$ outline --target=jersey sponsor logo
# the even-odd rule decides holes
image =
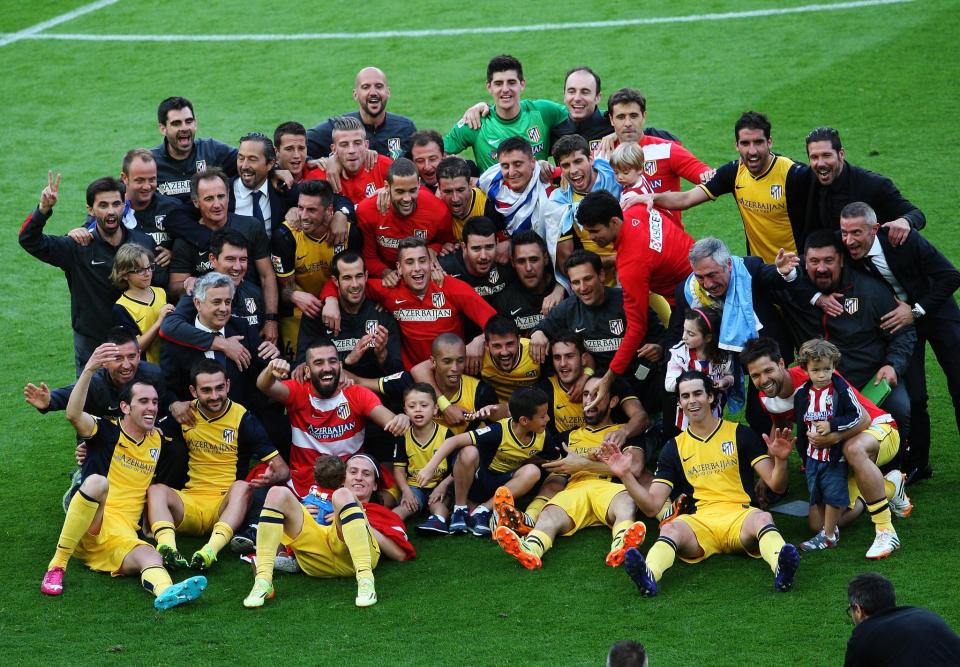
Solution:
[[[663,244],[663,221],[661,215],[655,210],[651,210],[649,214],[649,220],[648,224],[650,241],[649,242],[649,248],[657,252],[662,252]]]
[[[540,142],[541,138],[540,132],[538,127],[534,126],[527,129],[527,134],[529,138],[532,143]]]
[[[331,339],[338,352],[346,352],[348,353],[354,349],[359,341],[357,338],[349,338],[345,339]],[[328,335],[332,334],[332,332],[328,330]]]
[[[207,166],[206,161],[207,160],[197,160],[196,163],[196,170],[197,172],[201,172],[205,171]]]
[[[235,429],[223,429],[223,439],[225,443],[229,444],[233,443],[235,436]]]
[[[351,413],[349,403],[344,402],[338,405],[336,409],[336,414],[342,419],[348,419]]]
[[[253,297],[246,297],[244,300],[245,308],[248,314],[252,314],[256,312],[257,308],[256,301]]]
[[[368,183],[365,188],[364,192],[364,196],[368,198],[372,196],[375,193],[376,189],[375,185],[372,183]]]
[[[608,322],[611,333],[617,336],[622,336],[624,332],[625,328],[624,323],[622,319],[613,319]]]
[[[854,297],[844,299],[844,303],[843,307],[844,311],[848,314],[853,315],[857,313],[859,309],[859,298]]]
[[[379,245],[383,247],[390,248],[398,248],[401,239],[388,237],[384,236],[378,236],[377,239]]]
[[[518,327],[522,331],[527,331],[534,328],[543,320],[543,316],[538,313],[533,315],[520,317],[515,317],[515,321]]]
[[[338,440],[348,433],[356,428],[356,423],[352,421],[347,423],[333,426],[316,426],[311,424],[307,428],[308,433],[314,438],[318,440]],[[349,412],[349,405],[347,409]]]
[[[388,382],[393,381],[399,380],[403,374],[403,371],[402,371],[384,377],[383,380],[384,383]]]
[[[162,194],[170,196],[174,196],[182,194],[188,194],[190,191],[190,180],[183,180],[181,181],[172,181],[164,183],[158,185],[158,191]]]
[[[597,339],[588,339],[584,341],[585,347],[591,352],[613,352],[619,349],[619,348],[622,343],[622,338]]]
[[[724,455],[731,456],[734,454],[735,448],[733,441],[724,441],[721,445],[721,450]]]
[[[408,321],[435,322],[442,319],[452,317],[452,309],[444,309],[401,309],[393,312],[394,317],[399,321]]]
[[[809,423],[821,421],[828,421],[833,415],[833,409],[825,409],[823,410],[808,410],[804,415],[804,421],[809,424]]]
[[[155,216],[154,220],[154,224],[157,230],[164,231],[164,224],[165,214],[163,215],[159,215]]]
[[[662,179],[654,179],[649,181],[650,184],[652,189],[656,190],[662,187],[663,182]]]
[[[402,150],[401,139],[398,137],[392,137],[387,140],[387,146],[390,153],[391,158],[395,160],[402,154]]]
[[[770,195],[772,199],[776,200],[780,200],[782,196],[783,192],[783,188],[780,184],[770,185]]]
[[[158,231],[156,232],[149,232],[148,234],[153,240],[156,245],[161,245],[165,243],[169,240],[169,235],[165,232]]]
[[[440,292],[435,292],[431,294],[431,301],[435,309],[436,308],[442,308],[445,304],[445,297],[444,293]]]
[[[644,173],[648,176],[651,177],[656,174],[657,170],[657,165],[656,161],[649,160],[644,162],[643,169]]]
[[[155,464],[150,464],[142,461],[131,456],[128,456],[120,452],[115,453],[113,461],[122,467],[129,468],[141,473],[145,473],[152,476],[155,470]]]

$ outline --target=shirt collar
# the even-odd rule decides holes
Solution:
[[[198,329],[204,332],[222,335],[223,337],[224,333],[223,329],[212,329],[203,324],[199,318],[199,316],[196,316],[194,326]]]
[[[868,258],[869,257],[883,256],[883,250],[880,242],[879,235],[876,235],[874,239],[873,243],[870,249],[867,254]]]

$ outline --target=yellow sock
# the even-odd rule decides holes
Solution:
[[[151,524],[151,529],[154,533],[154,537],[158,547],[163,546],[170,546],[175,552],[177,549],[175,527],[173,523],[168,521],[156,521]]]
[[[211,547],[214,553],[219,553],[229,542],[233,536],[234,532],[230,526],[222,521],[218,521],[214,526],[209,540],[207,544]]]
[[[759,549],[762,557],[770,567],[772,571],[776,574],[778,563],[778,556],[781,549],[785,542],[775,524],[768,524],[759,530],[758,535]]]
[[[256,560],[257,564],[255,577],[272,583],[273,573],[277,550],[283,538],[283,527],[284,517],[282,513],[272,508],[264,507],[261,513],[257,531],[256,547]]]
[[[340,509],[339,516],[340,527],[343,538],[351,557],[357,577],[367,577],[372,576],[372,558],[370,546],[370,532],[365,515],[359,503],[352,502],[345,505]]]
[[[879,500],[871,502],[867,502],[866,508],[874,524],[876,530],[888,530],[893,531],[892,518],[887,499],[885,496]]]
[[[70,502],[58,541],[55,553],[47,569],[57,567],[66,568],[69,560],[75,550],[77,545],[89,529],[100,506],[98,502],[87,496],[79,489],[74,495]]]
[[[610,551],[612,552],[620,549],[623,545],[623,537],[626,530],[635,522],[632,520],[625,520],[614,525],[612,529],[613,537]]]
[[[896,489],[896,487],[894,483],[888,479],[884,479],[885,497],[889,500],[893,499]]]
[[[542,531],[538,530],[532,530],[528,535],[523,538],[524,544],[541,559],[545,552],[549,550],[552,546],[553,542],[552,538]]]
[[[161,566],[149,566],[141,571],[141,585],[149,592],[156,596],[160,595],[163,591],[171,585],[172,581],[167,571]]]
[[[526,509],[526,513],[535,521],[545,506],[549,501],[549,498],[542,496],[536,496]]]
[[[661,579],[664,572],[674,564],[676,556],[677,548],[676,544],[669,538],[660,536],[649,550],[645,558],[647,566],[657,581]]]

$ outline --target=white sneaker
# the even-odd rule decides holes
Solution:
[[[372,577],[358,577],[358,590],[355,602],[357,607],[368,607],[374,605],[377,601],[374,578]]]
[[[895,531],[885,529],[876,531],[875,540],[866,554],[866,558],[876,560],[887,558],[896,550],[900,548],[900,542]]]
[[[889,502],[890,509],[893,514],[899,518],[906,518],[910,516],[913,510],[913,506],[910,499],[905,492],[906,477],[900,470],[891,470],[884,478],[894,484],[895,488],[893,496]]]

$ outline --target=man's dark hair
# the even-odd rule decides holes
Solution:
[[[606,665],[609,667],[647,667],[648,660],[645,648],[642,644],[631,640],[622,640],[614,643],[608,654]]]
[[[154,388],[155,391],[159,394],[159,390],[154,383],[143,379],[137,379],[135,378],[122,386],[119,392],[119,401],[130,405],[132,401],[133,392],[135,385],[142,385]]]
[[[833,247],[841,256],[843,252],[843,247],[833,231],[828,229],[816,229],[807,236],[804,246],[805,253],[811,249],[817,249],[829,247]]]
[[[586,352],[586,348],[582,336],[579,335],[570,330],[562,330],[552,338],[550,345],[551,353],[553,346],[559,343],[571,344],[575,346],[579,353],[582,354]]]
[[[307,179],[299,183],[298,188],[299,195],[304,195],[314,197],[319,197],[323,208],[329,207],[333,200],[334,195],[333,190],[329,183],[325,180],[317,179]]]
[[[334,277],[339,278],[340,274],[339,265],[341,262],[346,263],[353,263],[359,260],[364,264],[364,270],[365,268],[365,263],[361,254],[353,250],[347,249],[334,255],[331,261],[331,272]]]
[[[223,373],[226,379],[226,372],[223,366],[218,362],[212,359],[204,358],[192,365],[189,372],[190,386],[197,387],[197,377],[202,374],[212,375],[218,373]]]
[[[415,236],[409,236],[399,241],[397,249],[397,261],[399,262],[402,256],[404,250],[416,248],[428,248],[427,244],[425,240]]]
[[[318,336],[309,342],[304,349],[304,358],[306,358],[306,353],[313,349],[324,347],[333,347],[336,352],[336,346],[331,339],[325,336]]]
[[[634,88],[621,88],[613,93],[608,99],[607,106],[607,115],[612,117],[614,107],[619,104],[637,103],[642,113],[646,114],[646,99],[642,92]]]
[[[697,370],[686,370],[679,375],[677,379],[676,390],[676,394],[679,399],[680,392],[680,384],[687,381],[701,380],[705,391],[710,397],[710,402],[711,406],[715,403],[717,396],[717,392],[714,384],[710,377],[701,371]]]
[[[165,99],[159,104],[157,112],[158,122],[164,126],[167,122],[168,112],[172,110],[180,110],[188,107],[193,113],[193,105],[188,99],[178,96],[173,96]]]
[[[741,365],[745,368],[750,364],[764,357],[768,358],[775,363],[783,359],[780,347],[777,341],[769,337],[760,337],[747,341],[739,356]]]
[[[771,136],[771,124],[767,116],[762,113],[751,111],[747,111],[742,114],[735,124],[735,141],[739,141],[739,132],[743,129],[758,130],[762,130],[765,138],[769,140]]]
[[[449,156],[442,159],[438,164],[436,173],[438,181],[441,179],[452,179],[460,177],[467,179],[468,185],[472,176],[469,165],[464,159],[457,156]]]
[[[510,238],[511,256],[516,248],[520,246],[532,244],[537,244],[544,253],[548,253],[548,247],[544,238],[531,229],[526,229],[513,234]]]
[[[219,178],[223,183],[228,195],[230,190],[230,184],[229,179],[224,171],[218,167],[207,167],[205,170],[196,172],[191,178],[190,187],[190,191],[191,197],[194,201],[198,201],[198,186],[201,181]]]
[[[516,71],[519,80],[523,81],[524,79],[521,62],[514,57],[509,55],[498,55],[490,60],[487,67],[486,77],[487,83],[491,83],[494,74],[510,70]]]
[[[590,158],[591,153],[588,141],[578,134],[573,134],[561,137],[554,146],[552,152],[552,156],[557,165],[565,157],[581,152],[585,157]]]
[[[842,144],[839,133],[836,129],[824,126],[816,128],[809,132],[805,140],[808,149],[811,143],[823,141],[829,141],[834,151],[839,152],[842,148]]]
[[[86,205],[92,207],[98,194],[109,192],[115,192],[120,193],[121,199],[123,198],[123,187],[120,181],[112,177],[102,177],[95,180],[89,184],[86,190]]]
[[[546,405],[548,401],[546,394],[540,389],[533,387],[519,389],[513,392],[509,399],[508,404],[510,415],[513,420],[518,421],[522,416],[531,419],[537,414],[538,410],[541,405]]]
[[[124,345],[133,342],[139,350],[140,346],[137,336],[127,328],[122,326],[115,326],[108,331],[104,341],[106,343],[111,343],[118,346]]]
[[[504,336],[515,335],[519,340],[520,334],[519,329],[514,319],[505,315],[497,314],[490,318],[484,326],[484,337],[486,341],[490,340],[491,336]]]
[[[209,251],[215,257],[219,257],[223,250],[224,245],[228,244],[235,247],[249,250],[249,243],[245,237],[237,231],[225,228],[214,232],[211,236],[209,244]]]
[[[411,392],[417,391],[429,395],[435,404],[437,401],[436,391],[433,386],[428,383],[422,382],[416,382],[405,389],[402,393],[403,402]]]
[[[443,138],[436,130],[428,129],[426,130],[419,130],[410,135],[410,143],[411,147],[420,147],[427,146],[431,144],[437,144],[442,154],[444,145]]]
[[[366,132],[365,128],[358,117],[346,115],[333,117],[329,121],[331,128],[331,138],[336,132],[351,131],[361,131]]]
[[[273,142],[276,148],[280,146],[282,137],[286,135],[306,136],[307,133],[305,128],[301,123],[294,121],[287,121],[278,125],[273,134]]]
[[[274,144],[269,137],[262,133],[258,132],[251,132],[242,136],[239,141],[238,146],[244,142],[256,142],[261,144],[265,160],[273,162],[276,161],[276,150]]]
[[[581,201],[576,213],[576,220],[582,227],[590,227],[599,226],[608,227],[612,218],[616,217],[622,220],[624,214],[618,199],[613,195],[605,190],[599,190],[588,194]]]
[[[877,573],[872,572],[858,575],[851,580],[848,585],[848,600],[850,604],[859,606],[866,615],[870,616],[896,606],[896,598],[894,586],[888,579]]]
[[[599,276],[603,268],[601,258],[594,252],[580,248],[573,251],[564,263],[564,270],[568,275],[571,268],[582,265],[591,265]]]
[[[505,153],[516,151],[520,151],[530,158],[534,156],[531,144],[523,138],[518,136],[513,136],[502,141],[497,148],[497,156],[498,158]]]
[[[564,77],[564,87],[566,87],[566,82],[572,74],[579,72],[584,72],[590,75],[594,78],[596,89],[596,93],[601,93],[601,80],[598,74],[588,66],[578,66],[567,71]]]
[[[386,179],[389,184],[393,183],[394,178],[399,177],[419,176],[415,164],[407,158],[399,157],[389,167],[387,171]]]
[[[467,220],[463,228],[461,235],[461,240],[466,244],[469,236],[479,236],[484,237],[495,236],[497,231],[495,223],[485,216],[475,216]]]
[[[344,461],[338,456],[330,454],[325,454],[317,457],[313,468],[314,480],[319,488],[335,490],[342,486],[345,479],[346,465]]]

